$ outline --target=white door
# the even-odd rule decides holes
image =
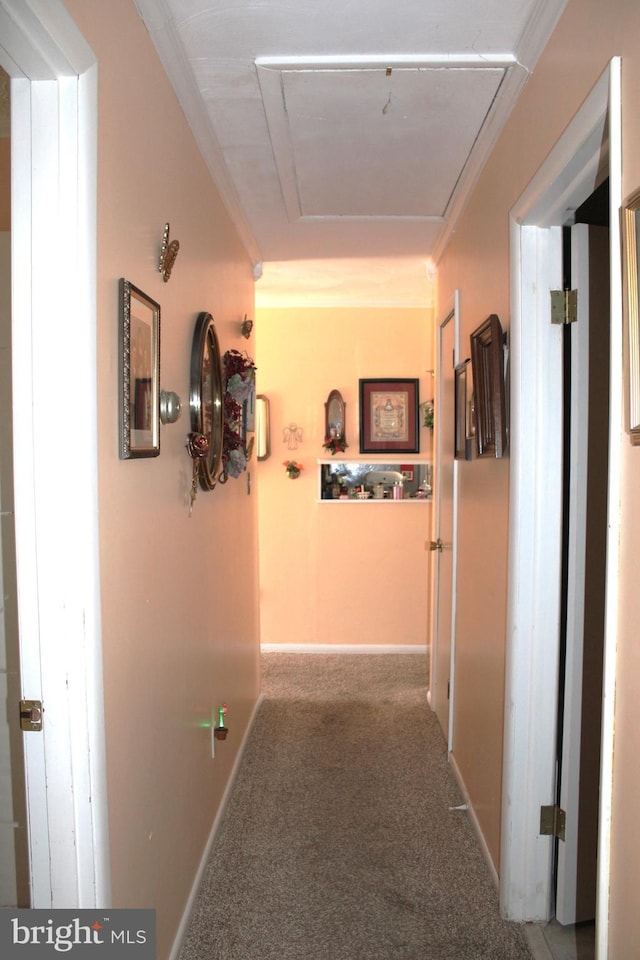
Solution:
[[[565,840],[558,843],[556,919],[565,925],[594,919],[596,911],[597,853],[604,616],[604,584],[606,560],[609,318],[609,229],[578,224],[571,230],[571,287],[578,291],[578,320],[571,328],[569,479],[567,514],[566,643],[564,672],[559,806],[566,812]]]
[[[456,295],[455,307],[443,320],[438,331],[438,359],[435,424],[436,458],[434,488],[435,497],[434,534],[431,545],[434,562],[434,607],[432,655],[431,705],[435,711],[451,751],[453,734],[451,715],[453,688],[452,666],[454,645],[455,604],[455,486],[454,429],[455,389],[454,367],[457,360],[458,316]]]

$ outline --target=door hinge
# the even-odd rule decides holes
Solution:
[[[540,811],[540,835],[545,836],[551,836],[564,841],[566,829],[566,813],[557,805],[552,805],[548,806],[541,806]]]
[[[569,324],[577,321],[578,290],[553,290],[550,292],[551,300],[551,322],[554,324]]]
[[[38,700],[21,700],[19,705],[20,715],[20,729],[27,732],[37,732],[42,730],[43,722],[43,709],[42,702]]]

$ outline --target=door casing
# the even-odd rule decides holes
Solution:
[[[108,906],[110,898],[98,546],[96,308],[97,70],[93,54],[60,0],[0,0],[0,61],[11,78],[12,136],[12,351],[16,553],[22,697],[43,701],[44,731],[24,734],[31,898],[33,908]]]

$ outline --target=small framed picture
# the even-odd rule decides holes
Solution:
[[[160,376],[160,305],[123,277],[120,284],[120,459],[126,459],[158,456],[160,452],[160,412],[159,408]]]
[[[359,380],[360,404],[360,453],[394,453],[398,452],[419,453],[419,422],[418,418],[419,398],[419,379],[363,379]]]

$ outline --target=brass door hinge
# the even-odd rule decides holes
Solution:
[[[37,700],[21,700],[19,705],[20,713],[20,729],[27,732],[37,732],[42,730],[43,722],[43,709],[42,702]]]
[[[578,294],[578,290],[554,290],[550,292],[551,300],[551,322],[554,324],[569,324],[577,321],[577,314]]]
[[[565,840],[566,824],[566,813],[557,805],[541,806],[540,811],[540,835],[555,837],[563,841]]]

